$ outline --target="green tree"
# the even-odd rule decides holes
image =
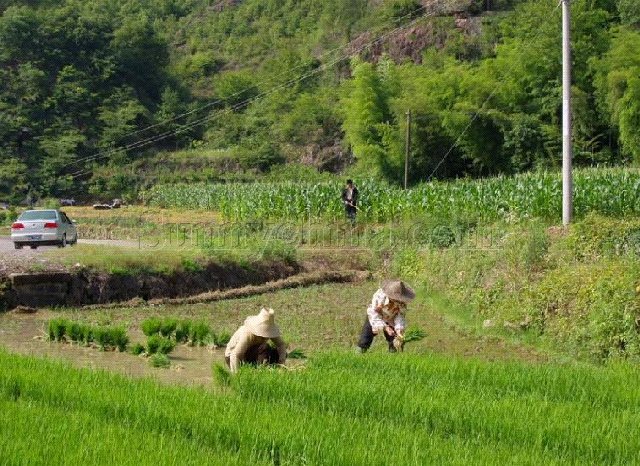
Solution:
[[[374,173],[381,174],[386,162],[387,155],[383,146],[383,125],[389,121],[389,112],[386,92],[383,83],[374,66],[369,63],[362,62],[354,64],[353,79],[345,88],[342,102],[344,109],[344,119],[343,128],[346,140],[350,145],[355,156],[363,169]]]
[[[599,106],[602,112],[606,115],[617,130],[620,143],[624,154],[640,162],[640,139],[638,132],[640,117],[640,106],[638,102],[639,93],[640,59],[638,52],[640,48],[640,33],[630,29],[622,27],[614,31],[610,49],[602,58],[592,61],[592,65],[596,71],[595,83]]]

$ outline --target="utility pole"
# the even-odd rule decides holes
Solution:
[[[406,126],[405,153],[404,181],[404,189],[407,190],[408,186],[409,157],[411,144],[411,121],[412,115],[411,110],[406,112],[407,122]]]
[[[563,190],[562,213],[563,225],[567,226],[571,222],[573,209],[572,202],[573,181],[572,178],[572,132],[571,109],[571,53],[570,30],[570,0],[562,0],[562,29],[563,65],[562,69],[563,75],[562,83],[563,87],[563,119],[562,123],[563,149],[563,164],[562,168]]]

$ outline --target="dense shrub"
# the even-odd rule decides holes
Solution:
[[[640,240],[640,223],[635,219],[613,219],[592,214],[574,224],[567,230],[534,220],[495,224],[485,230],[476,230],[464,237],[460,248],[429,248],[422,250],[400,250],[395,256],[391,269],[399,276],[422,283],[429,292],[443,296],[461,310],[458,317],[479,324],[488,319],[497,332],[506,332],[538,339],[542,338],[556,348],[589,360],[602,361],[612,358],[640,359],[640,270],[636,245]]]

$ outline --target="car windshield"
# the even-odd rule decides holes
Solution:
[[[25,221],[38,220],[56,220],[57,218],[56,211],[48,210],[44,210],[40,211],[27,211],[19,216],[19,220]]]

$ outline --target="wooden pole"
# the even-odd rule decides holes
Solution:
[[[411,145],[411,123],[412,115],[411,110],[406,112],[407,119],[406,130],[405,162],[404,173],[404,189],[407,190],[408,186],[409,158]]]

